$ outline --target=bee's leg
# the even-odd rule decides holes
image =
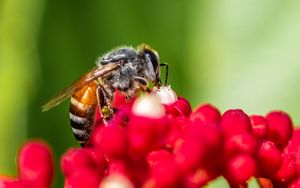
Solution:
[[[96,91],[97,98],[100,112],[103,119],[104,124],[107,124],[108,120],[112,117],[113,112],[111,108],[111,96],[103,86],[99,84]]]
[[[166,86],[167,85],[168,77],[168,64],[166,63],[160,63],[161,68],[163,66],[165,66],[166,67],[165,72],[165,78],[164,85]]]
[[[149,84],[147,80],[145,78],[137,76],[133,76],[133,79],[137,82],[139,83],[137,89],[137,90],[141,90],[145,92],[151,92],[151,91],[148,86],[149,86]]]
[[[105,124],[106,126],[107,122],[104,117],[105,117],[105,116],[102,111],[102,107],[104,107],[106,105],[104,99],[104,95],[102,89],[102,88],[99,84],[96,89],[96,95],[98,103],[99,112],[102,118],[104,124]]]

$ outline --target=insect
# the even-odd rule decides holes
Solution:
[[[83,146],[89,141],[90,135],[93,128],[93,121],[96,108],[99,106],[102,117],[105,123],[111,118],[113,114],[112,104],[114,93],[116,89],[120,91],[129,99],[137,92],[141,90],[145,91],[149,90],[149,81],[158,88],[161,84],[160,71],[160,66],[165,66],[166,68],[165,84],[166,84],[168,75],[168,65],[164,63],[159,64],[159,58],[158,53],[147,45],[143,44],[136,49],[129,47],[123,47],[117,48],[105,54],[98,59],[94,68],[72,83],[56,95],[48,102],[42,106],[42,111],[46,111],[59,104],[67,98],[71,97],[70,108],[70,120],[73,133],[77,141]]]

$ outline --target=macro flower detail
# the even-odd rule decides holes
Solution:
[[[300,171],[300,130],[294,129],[292,121],[287,113],[280,111],[272,111],[265,116],[259,115],[249,115],[240,109],[231,109],[222,113],[214,106],[210,104],[203,104],[192,110],[188,101],[181,97],[174,96],[175,92],[169,88],[157,89],[152,93],[134,97],[129,101],[118,90],[115,94],[113,106],[117,109],[113,117],[107,124],[103,123],[99,110],[95,113],[94,128],[89,142],[84,148],[71,148],[61,157],[61,169],[65,178],[64,188],[109,188],[113,187],[128,188],[156,188],[175,187],[197,188],[208,184],[218,177],[223,176],[231,187],[247,187],[247,183],[250,178],[255,178],[259,187],[299,187]],[[50,187],[53,177],[53,167],[51,153],[47,145],[35,141],[23,146],[18,157],[19,177],[14,179],[1,177],[1,187]]]
[[[255,115],[250,116],[240,109],[230,109],[222,114],[217,108],[210,104],[204,104],[192,111],[189,102],[181,97],[174,96],[174,91],[168,87],[161,89],[154,89],[151,95],[143,95],[128,102],[124,102],[125,98],[118,92],[115,97],[118,110],[114,117],[106,127],[102,124],[95,125],[95,130],[92,136],[92,141],[88,148],[83,148],[78,150],[87,149],[101,151],[102,158],[106,161],[105,169],[100,169],[99,183],[100,187],[105,187],[111,184],[113,179],[119,185],[126,187],[141,187],[145,188],[160,187],[200,187],[220,176],[224,176],[231,187],[245,186],[250,177],[256,177],[261,187],[270,182],[275,186],[286,186],[290,184],[297,184],[298,171],[296,158],[290,157],[299,149],[295,145],[297,134],[291,139],[293,131],[291,118],[284,112],[278,111],[270,112],[267,116]],[[68,157],[67,153],[64,157]]]

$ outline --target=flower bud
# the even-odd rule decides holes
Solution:
[[[223,135],[221,130],[220,127],[214,124],[209,124],[209,125],[196,121],[188,123],[186,127],[183,131],[182,131],[184,135],[183,139],[187,140],[192,139],[196,141],[201,143],[201,147],[203,147],[204,153],[204,157],[202,163],[205,163],[206,165],[211,164],[217,164],[217,161],[220,161],[220,159],[223,154]]]
[[[178,117],[172,118],[170,123],[170,127],[168,132],[165,138],[166,147],[169,148],[175,148],[177,142],[183,138],[183,130],[186,129],[187,125],[190,124],[190,120],[182,116],[180,116]]]
[[[224,132],[225,136],[230,136],[247,132],[251,132],[251,123],[249,118],[242,110],[236,109],[231,109],[233,110],[229,110],[224,113],[221,118],[220,125],[222,128]]]
[[[88,150],[89,149],[81,148],[82,149],[76,148],[70,148],[63,156],[61,162],[61,168],[63,172],[66,177],[70,177],[79,173],[83,169],[90,169],[96,171],[97,167],[97,164],[93,159]]]
[[[281,163],[281,153],[280,151],[272,141],[263,141],[259,147],[258,153],[257,154],[257,158],[258,164],[262,174],[263,174],[267,177],[269,177],[269,175],[275,172],[280,167]]]
[[[189,117],[192,111],[191,107],[189,103],[186,99],[180,97],[178,100],[173,103],[169,105],[165,105],[166,110],[167,114],[169,114],[176,117],[181,116],[185,117]]]
[[[181,144],[174,152],[174,159],[175,161],[183,171],[188,172],[186,171],[194,170],[198,168],[203,165],[206,152],[206,148],[204,143],[200,140],[198,140],[194,138],[185,138]]]
[[[29,182],[32,187],[50,187],[53,177],[54,174],[52,157],[51,152],[49,146],[42,142],[38,141],[31,141],[22,147],[18,158],[19,172],[19,176],[20,180]]]
[[[88,188],[98,188],[101,181],[101,179],[98,174],[94,171],[90,169],[86,169],[82,168],[79,172],[78,170],[76,174],[75,172],[72,176],[66,177],[65,182],[65,188],[83,188],[81,187]]]
[[[289,115],[284,112],[280,111],[274,111],[267,114],[266,119],[268,120],[269,126],[269,131],[268,135],[270,140],[274,142],[280,149],[283,149],[287,144],[289,140],[292,136],[293,129],[293,125]]]
[[[104,173],[106,169],[108,164],[107,163],[106,157],[104,155],[103,151],[99,150],[99,149],[92,148],[87,150],[89,153],[94,162],[96,163],[98,171]]]
[[[130,176],[129,171],[127,166],[126,161],[120,160],[113,160],[109,162],[109,166],[106,173],[109,175],[112,174],[120,174],[124,176]]]
[[[163,160],[151,167],[151,176],[154,182],[154,187],[160,188],[171,187],[175,187],[173,188],[179,187],[177,188],[182,187],[182,179],[181,172],[176,163],[172,160]]]
[[[164,139],[167,132],[169,128],[169,121],[167,117],[165,116],[158,118],[152,118],[142,116],[138,116],[134,114],[132,114],[129,119],[127,130],[128,130],[128,134],[130,143],[130,150],[134,155],[138,155],[142,156],[147,154],[149,152],[154,149],[159,149],[160,146],[161,148],[161,144]]]
[[[285,184],[297,177],[298,173],[295,156],[283,153],[282,156],[282,161],[280,166],[278,170],[272,176],[272,180],[276,182],[281,184]]]
[[[254,115],[250,116],[252,128],[252,131],[253,135],[260,139],[266,138],[269,130],[269,126],[268,122],[263,116],[257,115]]]
[[[245,183],[249,178],[256,175],[256,165],[255,161],[250,155],[244,154],[240,154],[231,158],[227,163],[225,167],[225,173],[224,175],[231,185],[237,185]]]
[[[297,128],[293,133],[293,135],[288,144],[284,150],[284,153],[291,155],[293,155],[295,157],[296,161],[297,168],[300,173],[300,146],[299,148],[300,144],[300,130]]]
[[[252,136],[252,134],[245,132],[247,133],[238,134],[226,139],[225,142],[224,150],[226,155],[229,156],[239,153],[246,153],[252,155],[256,152],[258,144],[256,139]]]
[[[200,106],[191,114],[190,119],[192,121],[199,121],[204,124],[213,124],[218,123],[221,118],[221,115],[218,109],[212,105],[210,104],[205,104]]]
[[[108,126],[106,127],[100,127],[97,129],[95,131],[93,139],[93,142],[96,148],[104,152],[104,153],[108,158],[112,158],[117,159],[125,157],[127,154],[129,146],[129,141],[127,133],[125,129],[119,126]]]

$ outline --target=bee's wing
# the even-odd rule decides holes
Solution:
[[[61,91],[56,95],[49,101],[46,104],[42,106],[42,111],[46,111],[59,104],[64,100],[69,97],[82,88],[98,78],[120,67],[121,66],[117,63],[111,63],[104,65],[101,67],[95,66],[91,71],[87,73],[77,80],[73,82],[63,90]]]

